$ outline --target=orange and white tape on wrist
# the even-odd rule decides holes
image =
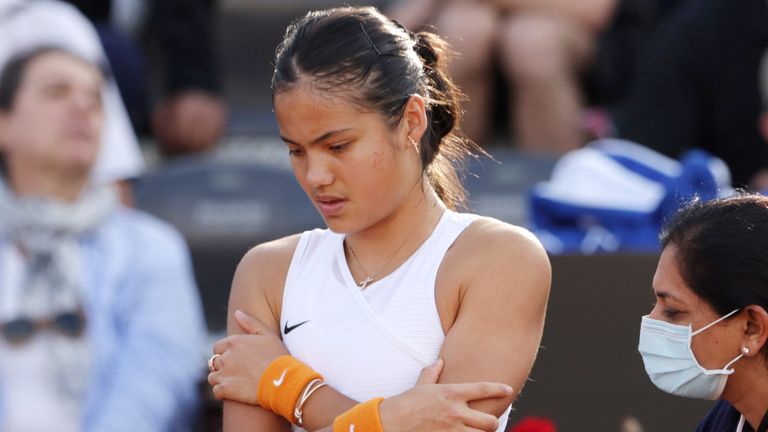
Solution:
[[[333,423],[333,432],[384,432],[379,414],[379,405],[385,398],[375,398],[355,406],[351,409],[337,417]]]
[[[268,365],[260,380],[258,388],[258,401],[260,406],[285,418],[294,425],[296,421],[294,410],[297,402],[308,384],[315,379],[322,379],[321,375],[305,364],[289,355],[282,355]]]

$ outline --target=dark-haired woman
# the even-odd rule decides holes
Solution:
[[[465,198],[454,166],[469,150],[454,130],[459,114],[457,91],[444,72],[444,43],[429,33],[412,34],[372,8],[346,7],[310,13],[290,26],[278,50],[272,88],[281,137],[287,146],[296,178],[330,229],[311,231],[257,246],[246,254],[236,272],[230,300],[229,337],[217,344],[209,365],[214,394],[224,400],[224,430],[288,430],[289,422],[308,430],[360,431],[503,430],[510,405],[528,377],[540,341],[550,283],[550,268],[546,254],[531,233],[495,220],[457,212]]]
[[[653,282],[653,288],[657,301],[651,313],[642,319],[639,348],[648,374],[654,384],[666,392],[681,396],[719,401],[698,427],[698,432],[767,431],[768,427],[768,243],[768,196],[741,194],[732,197],[706,202],[695,202],[679,212],[667,226],[662,237],[663,250]]]

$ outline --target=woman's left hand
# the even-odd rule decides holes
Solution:
[[[259,382],[266,367],[276,358],[288,352],[278,335],[256,318],[238,310],[234,313],[238,324],[245,330],[247,334],[230,335],[215,344],[211,365],[212,369],[208,376],[208,382],[212,387],[214,396],[219,400],[227,399],[253,405],[258,405],[257,395]]]

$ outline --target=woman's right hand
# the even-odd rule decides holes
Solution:
[[[381,402],[379,409],[383,429],[387,432],[452,431],[496,431],[499,425],[498,418],[490,414],[475,410],[468,406],[469,401],[491,398],[509,397],[514,390],[506,384],[486,382],[451,384],[436,384],[443,367],[443,362],[441,358],[434,365],[423,369],[415,387],[399,395],[388,398]]]

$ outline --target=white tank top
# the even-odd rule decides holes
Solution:
[[[354,280],[346,262],[343,243],[344,235],[318,229],[302,233],[292,259],[285,283],[281,315],[282,339],[292,356],[310,365],[325,378],[325,382],[344,395],[361,402],[377,397],[390,397],[401,393],[413,387],[422,368],[435,362],[445,338],[435,300],[435,283],[438,269],[448,249],[464,230],[478,216],[458,213],[446,210],[433,232],[412,256],[392,273],[361,290]],[[500,419],[499,431],[503,431],[509,412],[509,408]]]

